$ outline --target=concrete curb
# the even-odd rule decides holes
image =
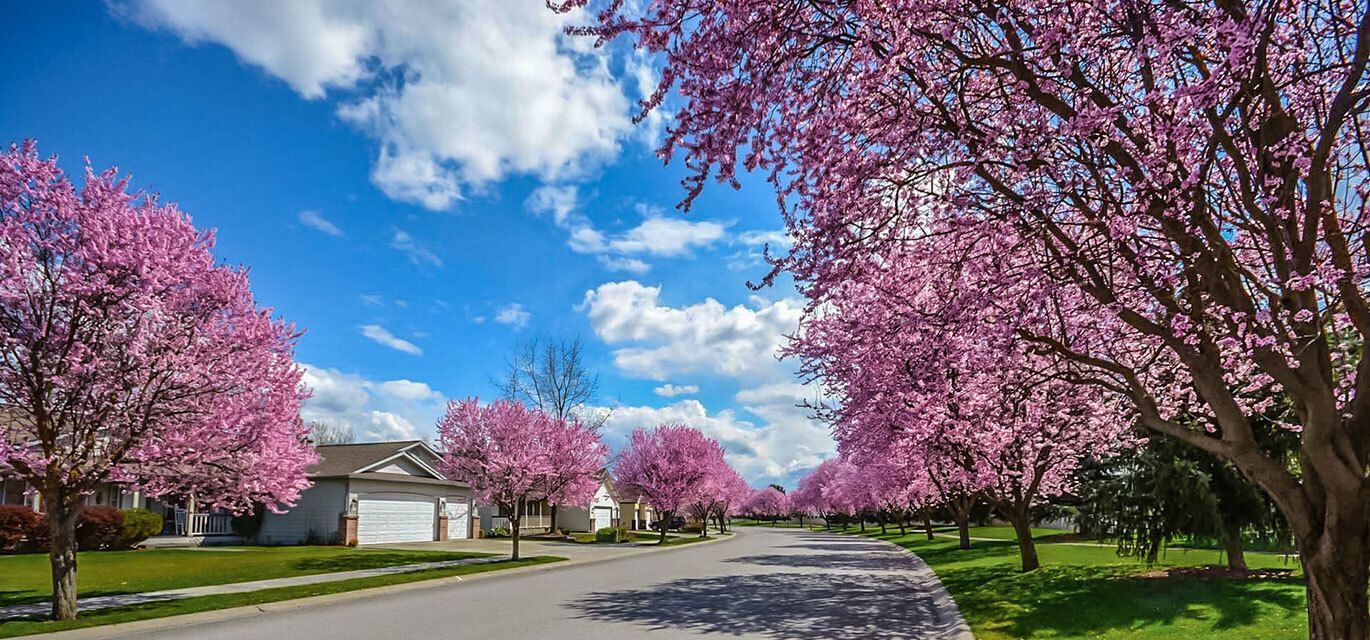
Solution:
[[[317,606],[357,600],[423,589],[437,588],[494,579],[514,577],[529,573],[553,571],[565,568],[605,563],[647,554],[668,552],[725,542],[741,535],[735,531],[729,536],[711,536],[709,540],[681,545],[635,549],[621,555],[579,560],[565,560],[544,564],[476,573],[464,576],[453,576],[281,601],[107,625],[21,636],[13,640],[39,639],[46,640],[98,640],[139,635],[166,629],[201,625]]]
[[[859,539],[882,543],[913,557],[917,566],[912,573],[925,580],[931,587],[940,606],[941,614],[955,620],[954,628],[950,630],[942,637],[946,640],[974,640],[974,635],[968,623],[960,611],[954,599],[933,570],[924,560],[911,550],[885,540],[858,535]],[[851,535],[825,531],[811,531],[815,533],[823,533],[827,535],[848,537]]]

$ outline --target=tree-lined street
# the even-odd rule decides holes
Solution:
[[[163,632],[119,636],[117,630],[104,630],[109,636],[164,639],[233,638],[241,640],[326,637],[336,640],[371,638],[535,638],[580,639],[679,638],[713,636],[736,638],[822,638],[841,640],[876,637],[895,639],[956,638],[959,618],[939,584],[915,557],[883,542],[795,529],[749,528],[727,540],[591,564],[514,574],[454,585],[385,595],[196,626],[177,625]]]

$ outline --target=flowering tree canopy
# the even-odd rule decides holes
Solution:
[[[0,425],[0,475],[21,478],[36,489],[48,514],[54,569],[54,618],[76,616],[74,527],[79,504],[102,483],[112,482],[148,495],[194,496],[199,504],[241,511],[292,504],[308,485],[304,470],[316,460],[298,411],[307,394],[292,356],[297,330],[256,305],[244,270],[221,265],[213,255],[214,235],[194,228],[188,216],[172,205],[130,192],[114,169],[97,174],[88,169],[79,192],[52,160],[40,158],[32,141],[0,154],[0,400],[5,413]]]
[[[661,521],[668,522],[672,516],[686,508],[700,496],[701,490],[708,491],[711,478],[716,478],[721,464],[725,467],[722,448],[718,443],[698,430],[684,425],[668,424],[649,429],[635,429],[614,466],[614,474],[620,486],[629,492],[639,495],[651,505]],[[666,526],[662,526],[661,533],[664,542]]]
[[[752,492],[745,505],[746,512],[757,518],[777,519],[788,515],[790,511],[790,502],[787,496],[774,487],[768,486]]]
[[[536,500],[555,500],[565,504],[590,502],[598,485],[598,478],[607,460],[608,450],[595,433],[577,421],[562,420],[512,400],[499,400],[483,407],[476,398],[450,402],[446,414],[439,420],[438,429],[443,455],[441,466],[446,474],[469,481],[481,500],[498,506],[509,517],[513,539],[512,558],[518,559],[519,525],[526,505]]]
[[[880,267],[889,247],[989,240],[1006,224],[1021,249],[1004,265],[1007,273],[1044,284],[1039,301],[1065,321],[1052,333],[1023,328],[1037,346],[1090,370],[1075,382],[1098,384],[1126,398],[1142,425],[1229,460],[1272,495],[1294,530],[1308,582],[1311,635],[1320,638],[1366,638],[1370,521],[1366,498],[1370,450],[1370,362],[1358,355],[1370,330],[1366,124],[1370,101],[1370,5],[1353,2],[1178,3],[1075,0],[1018,0],[989,4],[949,0],[835,3],[665,0],[643,4],[612,3],[584,33],[606,37],[628,33],[667,61],[661,87],[645,107],[657,107],[672,88],[682,98],[663,152],[684,154],[691,199],[711,175],[732,182],[739,166],[768,173],[780,192],[795,249],[781,261],[818,300],[855,270]],[[1293,408],[1290,427],[1304,434],[1297,469],[1264,450],[1251,425],[1273,404]]]

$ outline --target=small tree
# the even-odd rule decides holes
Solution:
[[[535,501],[556,497],[560,499],[589,501],[596,485],[594,481],[607,459],[608,451],[597,435],[578,422],[558,419],[544,412],[511,400],[500,400],[483,407],[475,397],[460,402],[452,401],[437,426],[444,454],[440,464],[446,474],[469,480],[482,500],[497,506],[509,516],[512,541],[512,559],[519,559],[520,524],[525,506]]]
[[[683,425],[663,425],[652,429],[637,429],[631,435],[628,443],[614,466],[615,476],[622,487],[643,497],[653,508],[662,524],[659,542],[666,541],[666,524],[690,503],[711,472],[709,461],[722,456],[722,450],[718,443],[694,428]]]
[[[561,420],[576,420],[597,433],[606,425],[610,411],[592,407],[598,392],[598,375],[585,365],[579,336],[572,338],[534,338],[520,343],[507,361],[504,378],[494,382],[504,398],[519,401]],[[550,502],[551,529],[556,530],[559,502]]]
[[[320,420],[309,422],[310,435],[309,440],[315,446],[323,446],[354,443],[356,439],[356,433],[349,425]]]
[[[746,504],[746,510],[754,517],[759,519],[763,518],[771,520],[772,524],[789,513],[790,509],[788,497],[773,486],[769,486],[753,491]]]
[[[50,536],[54,619],[72,620],[77,614],[76,525],[83,498],[108,482],[151,496],[189,495],[205,506],[244,511],[259,503],[273,509],[293,502],[308,485],[304,470],[316,461],[298,412],[308,392],[300,385],[302,371],[292,362],[297,330],[254,303],[245,270],[224,266],[213,256],[214,234],[196,229],[186,214],[151,197],[130,194],[114,169],[98,174],[87,168],[84,188],[78,192],[52,159],[41,160],[32,141],[0,155],[0,403],[7,409],[0,425],[0,475],[25,480],[39,493]]]

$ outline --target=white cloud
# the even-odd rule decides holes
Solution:
[[[696,385],[676,385],[668,383],[663,385],[655,387],[653,390],[656,395],[669,398],[681,395],[691,395],[699,393],[699,387]]]
[[[578,174],[618,154],[619,140],[633,134],[631,97],[637,97],[649,71],[634,67],[630,78],[620,83],[609,71],[614,48],[595,48],[591,39],[565,35],[563,27],[590,22],[583,10],[560,16],[539,2],[493,2],[473,0],[416,4],[375,0],[239,0],[130,0],[115,8],[149,27],[169,30],[188,43],[214,42],[229,47],[240,59],[280,79],[306,98],[335,100],[338,117],[378,141],[372,181],[390,197],[438,210],[452,207],[466,190],[517,173],[551,180]]]
[[[391,241],[391,247],[405,253],[413,264],[418,265],[426,264],[437,267],[441,267],[443,263],[439,257],[421,244],[410,234],[402,230],[396,230]]]
[[[772,302],[754,299],[751,307],[740,305],[729,308],[710,297],[699,303],[677,308],[662,305],[659,300],[661,289],[630,280],[603,284],[585,294],[581,309],[585,311],[596,334],[609,345],[629,344],[613,350],[615,364],[624,374],[663,381],[687,373],[704,372],[750,380],[772,381],[789,378],[789,369],[777,361],[777,351],[784,344],[786,334],[795,330],[802,312],[799,303],[787,300]]]
[[[343,231],[333,223],[322,216],[320,212],[313,210],[304,210],[299,213],[298,218],[301,223],[329,235],[336,237],[344,235]]]
[[[392,349],[413,355],[422,355],[422,351],[417,345],[397,337],[380,325],[370,324],[361,327],[361,331],[364,336],[382,345]]]
[[[627,272],[640,275],[650,270],[650,264],[641,257],[683,258],[692,256],[695,250],[706,249],[723,240],[731,221],[689,220],[678,217],[668,217],[658,208],[639,203],[633,207],[642,220],[639,224],[619,234],[611,234],[598,229],[581,210],[578,189],[574,186],[543,185],[531,192],[524,205],[538,215],[550,215],[554,223],[567,232],[567,245],[576,253],[596,255],[601,265],[610,270]]]
[[[362,294],[358,296],[363,303],[369,306],[378,306],[384,304],[384,297],[378,294]]]
[[[606,425],[606,436],[617,442],[624,441],[632,430],[671,423],[683,424],[699,429],[723,445],[729,463],[755,485],[777,482],[793,485],[798,475],[834,454],[835,448],[825,428],[809,420],[792,416],[779,416],[782,420],[769,422],[760,426],[739,416],[733,410],[725,410],[712,414],[698,400],[686,399],[663,407],[631,406],[613,407]]]
[[[531,319],[531,313],[525,310],[522,304],[518,303],[511,303],[497,310],[494,320],[499,323],[519,328],[525,327]]]
[[[432,436],[437,419],[445,409],[447,398],[424,383],[406,380],[376,381],[334,369],[304,364],[304,382],[314,393],[305,403],[300,414],[307,421],[322,421],[351,427],[361,441],[400,440],[418,439]]]

